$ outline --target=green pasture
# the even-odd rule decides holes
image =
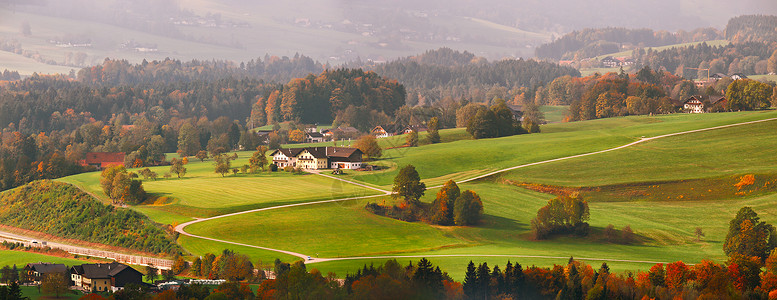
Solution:
[[[295,203],[376,194],[375,191],[321,176],[309,174],[295,175],[285,172],[264,172],[257,174],[229,174],[223,177],[215,172],[211,158],[202,162],[190,156],[190,162],[186,165],[187,173],[183,178],[177,178],[174,174],[170,179],[145,180],[143,185],[146,192],[155,197],[167,197],[169,200],[160,199],[156,202],[150,202],[130,207],[147,215],[154,221],[165,224],[181,223],[189,220],[193,217],[207,217],[230,212]],[[58,180],[76,185],[106,202],[110,202],[102,191],[100,184],[100,172],[90,172],[67,177]],[[247,164],[251,151],[238,152],[239,158],[231,163],[234,168]],[[149,168],[161,176],[169,171],[169,165]],[[140,169],[130,169],[136,172]]]
[[[671,262],[680,260],[690,263],[698,263],[703,259],[724,260],[722,245],[729,221],[740,207],[747,205],[754,207],[765,221],[776,222],[777,209],[771,205],[777,198],[775,194],[735,199],[711,199],[707,201],[621,202],[596,202],[590,203],[592,234],[587,238],[559,237],[543,241],[531,240],[529,222],[537,212],[553,196],[493,182],[481,182],[461,185],[462,189],[472,189],[480,195],[484,202],[486,218],[479,227],[437,227],[418,222],[409,223],[372,215],[362,208],[366,201],[355,201],[351,203],[315,205],[262,213],[243,215],[194,225],[186,229],[191,233],[245,243],[293,251],[313,256],[329,257],[401,255],[463,255],[439,259],[442,268],[460,279],[469,260],[505,263],[508,257],[479,257],[475,255],[536,256],[562,257],[547,259],[512,259],[525,265],[534,264],[545,266],[565,262],[567,257],[605,259],[616,270],[644,270],[650,267],[651,263],[619,262],[612,260],[625,260]],[[628,224],[638,236],[638,242],[628,246],[604,240],[601,232],[609,223],[619,230]],[[381,263],[385,259],[364,259],[339,261],[310,265],[324,272],[333,271],[339,274],[370,262]],[[700,226],[707,236],[698,242],[693,231]],[[424,199],[429,202],[432,198],[430,192]],[[590,260],[590,264],[601,264],[598,260]],[[247,223],[255,224],[249,227],[242,225]]]
[[[725,46],[731,43],[727,40],[712,40],[710,41],[694,42],[675,44],[663,46],[655,47],[644,47],[645,50],[650,49],[657,51],[661,51],[670,49],[675,48],[680,48],[698,45],[704,43],[710,46]],[[608,56],[617,57],[632,56],[634,50],[627,50],[624,51],[602,55],[595,57],[595,59],[600,60]]]
[[[764,82],[769,81],[777,81],[777,75],[748,75],[748,78],[751,79],[760,81]]]
[[[55,294],[44,294],[40,292],[38,286],[20,286],[23,297],[27,297],[32,300],[45,299],[79,299],[85,295],[79,291],[70,291],[66,294],[60,295],[60,298],[55,298]]]
[[[709,114],[679,114],[615,118],[578,122],[548,124],[541,127],[542,133],[481,140],[465,140],[407,148],[385,150],[383,158],[373,163],[390,168],[376,171],[352,173],[346,176],[361,181],[389,188],[398,170],[394,167],[409,164],[414,165],[428,186],[438,185],[449,179],[459,180],[492,171],[517,165],[607,149],[630,143],[643,137],[650,137],[671,133],[768,118],[777,117],[777,111],[759,111],[757,112]],[[684,136],[676,138],[682,140]]]
[[[29,263],[46,262],[51,263],[61,263],[69,266],[95,262],[97,261],[88,261],[71,258],[67,258],[39,253],[21,251],[7,250],[0,250],[0,267],[8,265],[13,267],[14,263],[20,270]]]
[[[313,256],[332,257],[400,255],[463,255],[459,257],[434,258],[443,269],[460,279],[469,260],[494,262],[503,265],[509,257],[478,258],[470,255],[499,255],[512,256],[524,265],[534,264],[546,266],[567,261],[555,258],[530,258],[523,260],[516,255],[605,259],[616,270],[648,269],[651,263],[612,261],[621,260],[699,263],[702,259],[725,260],[722,245],[729,221],[741,206],[752,206],[766,222],[777,222],[777,209],[772,206],[777,197],[771,190],[759,193],[713,193],[705,197],[656,199],[650,201],[628,198],[590,202],[592,234],[585,238],[564,236],[542,241],[532,241],[529,222],[553,195],[536,192],[505,183],[504,179],[572,186],[597,186],[661,180],[679,194],[707,184],[698,180],[667,181],[715,177],[711,184],[734,184],[738,175],[756,173],[756,185],[774,179],[761,173],[773,174],[774,158],[768,157],[775,145],[770,136],[775,121],[666,138],[607,153],[550,164],[514,171],[501,177],[460,185],[462,189],[470,189],[481,195],[485,208],[484,222],[478,227],[449,227],[431,226],[421,222],[409,223],[373,215],[362,208],[369,201],[383,203],[381,199],[314,205],[248,214],[196,224],[186,229],[194,234],[297,252]],[[624,139],[644,134],[648,136],[773,117],[775,112],[765,112],[623,118],[547,125],[543,128],[545,133],[525,136],[579,135],[602,140],[617,135]],[[333,271],[339,274],[370,262],[381,263],[386,259],[365,259],[328,262],[312,265],[324,272]],[[619,231],[628,224],[639,238],[633,244],[621,244],[604,239],[602,231],[610,223]],[[608,198],[618,194],[604,188],[598,196],[593,188],[589,197]],[[698,241],[693,232],[700,226],[706,236]],[[435,190],[428,190],[422,201],[433,201]],[[590,260],[590,264],[599,265],[602,261]],[[678,156],[697,164],[684,163]]]
[[[546,105],[544,106],[540,106],[540,110],[544,115],[545,119],[547,123],[561,123],[565,117],[568,113],[569,106],[556,106]]]
[[[672,180],[706,178],[738,174],[774,172],[777,161],[774,150],[777,146],[774,131],[777,126],[777,120],[759,123],[663,138],[616,151],[518,169],[501,176],[517,181],[566,186],[596,186],[636,182],[651,182]]]

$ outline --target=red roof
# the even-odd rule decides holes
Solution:
[[[90,152],[86,154],[85,159],[81,161],[82,166],[90,165],[97,166],[101,168],[117,165],[124,166],[124,162],[125,152]]]

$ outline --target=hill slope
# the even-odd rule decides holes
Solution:
[[[89,195],[75,187],[68,184],[46,180],[34,182],[0,194],[0,224],[49,234],[68,239],[77,239],[89,242],[98,243],[151,253],[172,254],[180,250],[163,229],[140,213],[125,209],[119,209],[109,205],[104,205]]]

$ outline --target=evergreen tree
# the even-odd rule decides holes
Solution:
[[[476,268],[473,262],[474,261],[470,261],[468,265],[463,284],[463,289],[466,296],[471,299],[475,299],[478,294],[478,273],[476,272]]]
[[[477,289],[475,293],[475,298],[485,299],[489,299],[489,287],[491,279],[490,269],[485,262],[478,266],[476,273],[477,273],[477,281],[476,285]]]

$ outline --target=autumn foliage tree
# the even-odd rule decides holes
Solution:
[[[544,239],[553,234],[560,233],[573,233],[577,235],[587,235],[589,231],[589,224],[586,222],[589,218],[589,213],[588,202],[576,195],[570,196],[560,196],[549,201],[547,205],[541,208],[537,213],[537,217],[531,220],[531,225],[536,239]]]
[[[775,228],[771,225],[761,221],[756,212],[749,207],[744,207],[739,210],[734,218],[730,221],[729,230],[724,242],[724,251],[728,256],[737,255],[745,257],[758,257],[761,261],[765,260],[777,244],[777,235],[775,235]]]
[[[354,147],[358,149],[365,155],[370,159],[376,159],[382,156],[382,149],[377,142],[377,139],[372,135],[363,135],[355,142]]]
[[[457,184],[452,180],[448,180],[443,186],[437,194],[435,199],[430,206],[430,210],[431,216],[429,217],[429,221],[434,224],[443,225],[450,225],[454,224],[454,215],[453,213],[456,199],[458,198],[461,192]]]
[[[123,166],[112,166],[105,169],[101,174],[100,182],[104,192],[116,203],[136,204],[144,201],[146,197],[146,193],[142,186],[142,181],[134,178]]]

